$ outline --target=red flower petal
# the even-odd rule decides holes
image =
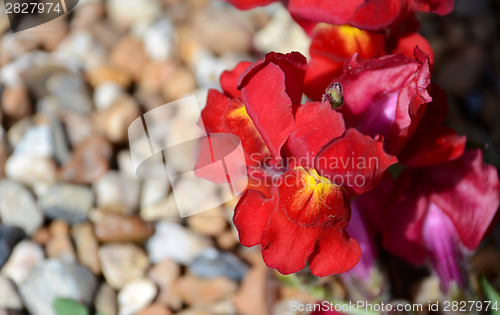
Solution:
[[[346,226],[350,216],[349,202],[344,190],[340,187],[319,176],[315,170],[306,171],[301,166],[282,175],[276,185],[278,198],[276,208],[272,214],[269,222],[263,232],[261,241],[263,257],[267,265],[285,274],[296,272],[304,267],[309,256],[313,251],[320,236],[325,226],[336,223],[340,229]]]
[[[342,0],[288,0],[288,9],[294,18],[304,20],[311,20],[317,22],[325,22],[331,24],[349,24],[351,17],[358,6],[364,2],[363,0],[352,0],[348,1]]]
[[[310,50],[311,60],[307,68],[304,86],[305,93],[315,100],[320,100],[325,90],[332,81],[333,78],[341,74],[345,60],[354,53],[358,52],[360,59],[370,59],[385,54],[383,33],[377,33],[365,31],[346,25],[341,26],[322,24],[318,24],[314,30]]]
[[[244,150],[248,166],[255,166],[260,164],[265,158],[270,156],[270,153],[263,140],[249,116],[243,103],[238,99],[231,100],[224,113],[223,120],[225,124],[225,129],[229,132],[239,137],[242,143],[243,150]]]
[[[339,222],[343,221],[348,222],[350,214],[349,202],[345,194],[345,190],[339,186],[333,184],[325,178],[320,177],[314,169],[307,171],[301,167],[297,167],[281,176],[276,184],[279,197],[278,200],[278,207],[284,209],[288,219],[293,223],[303,226],[323,225],[327,222]]]
[[[293,52],[286,54],[271,52],[265,56],[265,58],[255,63],[249,67],[240,75],[238,83],[238,88],[243,89],[254,77],[262,69],[271,63],[279,67],[284,74],[285,91],[293,104],[300,104],[301,102],[303,90],[303,84],[307,62],[306,58],[298,52]],[[269,78],[264,81],[260,82],[262,89],[268,89],[274,85],[267,87],[267,84],[272,83],[273,78]]]
[[[262,236],[261,244],[263,248],[262,253],[263,258],[267,266],[271,268],[276,268],[281,274],[289,274],[297,272],[304,268],[308,257],[310,256],[325,225],[302,226],[292,222],[288,218],[284,209],[277,207],[271,215],[270,221],[264,230]]]
[[[381,220],[383,227],[383,246],[390,251],[400,257],[416,265],[424,263],[427,257],[422,234],[423,223],[429,204],[429,200],[414,181],[410,172],[404,172],[399,177],[394,186],[395,190],[391,194],[397,198],[394,206],[388,208],[387,212],[383,213]]]
[[[312,274],[316,276],[322,277],[334,274],[342,273],[350,270],[358,263],[361,257],[361,250],[357,241],[349,236],[343,229],[344,228],[336,225],[328,225],[322,233],[314,251],[309,259],[310,267]]]
[[[241,244],[248,247],[254,246],[260,243],[263,231],[269,221],[270,215],[275,208],[275,198],[270,199],[266,198],[261,192],[253,190],[247,190],[240,199],[235,208],[235,213],[233,219],[234,224],[238,231],[238,234]]]
[[[395,154],[399,152],[413,132],[421,117],[425,108],[425,104],[431,100],[426,89],[430,81],[429,66],[425,54],[419,50],[415,49],[416,61],[401,55],[386,56],[368,61],[360,61],[354,56],[346,62],[344,72],[339,80],[343,88],[344,104],[340,110],[344,114],[344,118],[347,124],[355,127],[363,133],[373,136],[380,134],[384,136],[388,152]]]
[[[425,0],[423,1],[412,1],[412,9],[416,11],[433,12],[441,15],[445,15],[450,13],[454,8],[454,4],[455,0]]]
[[[220,82],[222,89],[226,95],[232,98],[239,97],[241,93],[237,88],[239,78],[246,68],[248,68],[252,63],[247,61],[243,61],[238,63],[234,69],[230,71],[225,71],[221,74],[220,78]]]
[[[242,98],[248,113],[253,122],[273,156],[278,159],[281,155],[281,148],[288,137],[291,131],[293,125],[292,104],[291,100],[285,92],[285,73],[275,64],[269,63],[252,75],[252,79],[246,79],[247,81],[242,90]]]
[[[253,8],[259,6],[264,6],[277,1],[278,0],[225,0],[235,6],[237,8],[241,10],[245,10]]]
[[[316,160],[316,167],[321,175],[340,185],[344,186],[349,192],[351,197],[365,192],[376,186],[381,179],[386,169],[391,165],[397,163],[397,158],[384,152],[382,138],[377,141],[368,136],[362,134],[353,128],[347,130],[344,136],[333,141],[320,152]]]
[[[214,89],[209,89],[207,97],[207,102],[205,107],[201,113],[201,119],[204,127],[207,133],[213,133],[224,132],[223,115],[227,107],[230,102],[229,98],[220,92]]]
[[[286,145],[288,156],[292,156],[295,165],[289,165],[290,168],[300,165],[313,167],[313,160],[321,149],[332,140],[341,136],[345,131],[345,125],[341,114],[331,108],[330,103],[325,103],[313,102],[300,106],[296,113],[294,126]]]
[[[370,1],[365,1],[357,8],[352,17],[351,24],[356,27],[363,29],[376,30],[389,27],[392,24],[400,17],[404,8],[402,0],[372,0]]]
[[[447,112],[446,93],[436,86],[433,86],[432,94],[434,99],[427,107],[422,119],[413,135],[398,156],[398,159],[405,165],[413,167],[422,167],[435,165],[457,159],[462,156],[465,148],[466,140],[466,136],[460,136],[452,129],[443,125],[443,122]]]
[[[486,232],[498,209],[500,201],[500,189],[498,176],[496,168],[483,162],[483,152],[477,149],[465,151],[463,157],[455,161],[426,169],[424,174],[422,183],[428,187],[430,197],[451,219],[464,245],[471,250],[476,249]]]

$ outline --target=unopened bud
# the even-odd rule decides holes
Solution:
[[[339,82],[335,82],[331,84],[330,84],[325,91],[325,93],[322,98],[323,103],[324,102],[328,101],[333,109],[338,108],[339,108],[343,105],[344,101],[343,96],[343,91],[342,87]]]

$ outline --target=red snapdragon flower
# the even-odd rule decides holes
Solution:
[[[333,109],[328,102],[312,102],[301,105],[306,60],[300,53],[285,54],[269,53],[264,59],[246,67],[240,64],[234,71],[225,73],[221,78],[224,94],[213,90],[209,92],[206,108],[202,111],[202,118],[208,133],[232,133],[238,136],[246,153],[250,188],[244,193],[236,207],[233,221],[238,230],[241,243],[246,246],[262,245],[263,258],[267,265],[285,274],[294,273],[304,268],[308,259],[313,274],[319,276],[345,272],[357,263],[361,254],[358,243],[345,232],[350,216],[350,198],[367,191],[376,186],[387,167],[397,162],[396,158],[385,153],[382,138],[373,138],[350,128],[346,128],[341,114]],[[241,73],[236,83],[237,73]]]
[[[428,56],[419,49],[415,48],[415,60],[401,54],[380,57],[375,59],[360,61],[355,54],[345,62],[343,74],[336,80],[343,88],[344,105],[339,109],[348,125],[353,127],[365,134],[373,136],[380,135],[384,136],[387,151],[393,154],[398,154],[413,133],[425,110],[427,103],[432,100],[426,89],[430,82]]]
[[[299,22],[305,29],[309,29],[313,25],[320,22],[339,25],[345,24],[349,24],[361,29],[378,30],[388,27],[402,20],[409,14],[416,11],[431,12],[443,15],[450,13],[453,9],[454,5],[454,0],[285,0],[283,1],[293,18]],[[253,7],[265,5],[277,1],[263,0],[226,0],[235,6],[240,9],[249,9]]]
[[[433,51],[426,39],[414,31],[406,31],[401,28],[391,29],[389,33],[376,32],[358,29],[354,27],[346,25],[333,25],[321,23],[314,28],[311,34],[311,45],[309,51],[311,59],[307,67],[304,90],[306,94],[314,100],[320,100],[327,87],[341,75],[344,67],[344,63],[356,52],[358,60],[365,60],[380,57],[384,55],[399,54],[401,53],[410,58],[413,58],[416,45],[429,56],[429,62],[432,68],[433,60]],[[417,26],[407,26],[411,29],[415,29]]]
[[[391,193],[393,201],[382,215],[380,222],[382,226],[384,247],[413,264],[421,264],[428,258],[441,281],[443,287],[446,291],[453,280],[460,286],[465,285],[465,278],[460,263],[465,253],[463,249],[475,250],[487,231],[499,207],[500,189],[497,171],[493,166],[484,164],[482,150],[465,150],[462,157],[454,161],[430,167],[405,170],[398,178]]]

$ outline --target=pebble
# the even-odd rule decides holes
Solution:
[[[160,61],[165,60],[173,55],[175,46],[174,47],[175,34],[174,27],[171,22],[166,19],[160,19],[150,26],[144,33],[142,38],[144,43],[145,50],[148,56],[151,60]]]
[[[117,24],[124,27],[129,27],[138,22],[146,22],[151,20],[161,12],[162,12],[158,1],[152,0],[112,0],[106,2],[107,11],[112,21]]]
[[[127,95],[122,95],[107,109],[98,113],[95,117],[95,122],[102,130],[110,141],[114,143],[121,144],[128,142],[128,128],[133,121],[141,115],[139,107],[135,99]]]
[[[166,306],[173,310],[179,310],[182,306],[182,298],[179,294],[175,285],[176,280],[179,278],[181,270],[179,265],[174,260],[166,259],[151,267],[146,276],[155,283],[159,288],[159,293],[156,302]]]
[[[92,109],[92,100],[86,84],[81,77],[71,74],[54,74],[47,82],[47,87],[50,93],[54,95],[58,100],[61,107],[80,114],[88,114]]]
[[[84,266],[88,267],[94,274],[98,275],[101,273],[101,269],[99,261],[98,252],[99,244],[96,237],[94,233],[94,229],[91,223],[85,222],[86,223],[77,224],[72,227],[71,234],[76,246],[77,254],[78,261]]]
[[[123,88],[117,82],[111,81],[106,81],[99,84],[95,87],[94,94],[94,102],[98,110],[106,110],[117,101],[117,100],[124,92]]]
[[[91,184],[105,174],[108,170],[110,166],[109,164],[112,154],[112,147],[108,140],[101,136],[91,136],[78,144],[74,149],[72,159],[60,170],[60,175],[61,179],[75,183],[82,184]]]
[[[3,142],[3,139],[0,139],[0,178],[3,178],[5,175],[5,166],[8,156],[8,150],[4,140]],[[1,120],[1,113],[0,115],[0,122]]]
[[[107,283],[114,289],[120,289],[126,285],[130,281],[142,278],[149,265],[149,261],[143,250],[138,246],[130,244],[113,243],[115,244],[106,244],[100,247],[98,253],[102,271]]]
[[[43,261],[45,257],[42,247],[35,243],[30,241],[24,240],[17,244],[8,260],[1,270],[1,272],[12,280],[19,286],[26,278],[37,264]]]
[[[37,185],[49,185],[55,182],[57,168],[55,163],[52,159],[45,157],[39,157],[27,155],[12,154],[7,160],[5,166],[5,173],[8,178],[31,187],[36,188]]]
[[[17,227],[9,226],[0,223],[0,267],[2,267],[9,257],[15,245],[26,236],[23,230]]]
[[[143,219],[147,221],[159,221],[159,220],[175,222],[180,222],[180,216],[179,211],[177,207],[176,201],[172,193],[170,195],[163,199],[159,201],[152,204],[141,207],[140,214]]]
[[[248,266],[238,258],[229,252],[222,252],[211,248],[205,250],[197,257],[194,260],[189,266],[189,270],[194,275],[203,278],[225,277],[238,282],[243,279],[248,270]]]
[[[106,207],[123,208],[123,213],[130,214],[135,212],[139,205],[140,181],[135,177],[130,177],[116,171],[110,171],[96,181],[92,186],[96,196],[96,205],[99,207]]]
[[[4,276],[0,274],[0,309],[22,310],[23,306],[22,302],[17,292],[16,288],[14,284],[11,280]]]
[[[175,223],[169,222],[158,222],[156,225],[156,232],[148,241],[146,246],[151,263],[157,263],[168,258],[172,259],[182,264],[189,264],[205,249],[211,246],[211,242],[207,239]]]
[[[140,206],[141,208],[149,206],[157,203],[164,199],[167,195],[170,188],[170,181],[166,180],[144,180],[142,184],[141,191]]]
[[[110,315],[117,315],[118,311],[117,294],[114,289],[104,282],[103,282],[98,289],[95,297],[94,304],[96,312],[103,314]]]
[[[6,86],[2,92],[1,99],[1,110],[5,116],[13,120],[13,121],[17,121],[28,116],[32,110],[32,106],[30,98],[28,92],[27,88],[22,84],[17,84],[15,85],[10,85]]]
[[[119,315],[131,315],[136,313],[147,307],[153,300],[157,293],[157,288],[154,283],[150,280],[146,279],[137,279],[128,283],[122,288],[118,294]]]
[[[234,304],[239,314],[261,314],[263,315],[272,314],[272,307],[278,298],[278,287],[279,283],[274,279],[273,279],[271,270],[261,263],[248,271],[239,289],[234,298]]]
[[[72,263],[76,262],[76,255],[73,246],[72,242],[69,235],[69,225],[65,221],[59,220],[55,220],[49,225],[49,230],[51,235],[51,239],[46,245],[45,249],[48,257],[53,258],[57,258],[65,262]]]
[[[141,40],[132,36],[123,36],[116,44],[110,54],[110,64],[124,71],[138,82],[141,78],[143,69],[148,62],[148,58],[145,51],[143,43]],[[124,0],[119,0],[121,4]],[[130,56],[134,56],[134,58],[130,58]]]
[[[224,211],[222,207],[217,207],[210,210],[190,216],[187,219],[188,226],[197,232],[203,235],[211,236],[215,236],[224,231],[228,223],[225,217]]]
[[[36,243],[40,245],[44,246],[50,241],[51,237],[49,230],[46,226],[43,226],[37,230],[31,237],[32,240]]]
[[[151,304],[136,314],[139,315],[171,315],[173,314],[169,309],[165,307],[160,304]]]
[[[83,115],[69,111],[64,111],[59,113],[60,118],[66,133],[69,144],[74,148],[78,146],[81,142],[90,137],[96,131],[96,127],[92,125],[91,120],[87,115]],[[59,162],[63,165],[67,164],[71,157],[68,151],[68,156],[66,160]]]
[[[40,198],[39,205],[43,212],[49,217],[55,219],[62,219],[71,224],[82,222],[86,220],[88,213],[94,202],[94,197],[91,190],[84,186],[69,184],[60,184],[52,187]]]
[[[221,233],[216,236],[216,242],[219,247],[224,250],[230,250],[232,249],[239,244],[239,242],[232,230],[228,230]]]
[[[130,75],[126,71],[114,66],[103,65],[90,70],[87,75],[90,83],[94,88],[94,101],[96,100],[95,97],[96,90],[102,85],[109,83],[113,83],[119,85],[122,89],[126,89],[132,84],[132,79]]]
[[[196,82],[195,78],[191,72],[185,68],[181,66],[176,66],[173,70],[171,74],[167,77],[163,83],[162,88],[162,94],[167,101],[173,101],[181,98],[187,96],[187,94],[192,93],[196,88]]]
[[[34,315],[55,315],[52,305],[55,298],[64,297],[76,300],[81,302],[85,305],[90,305],[97,288],[97,281],[93,274],[86,268],[76,264],[65,263],[59,260],[50,259],[37,265],[19,287],[20,293],[25,301],[25,305],[29,312]]]
[[[143,221],[139,216],[133,215],[131,216],[109,211],[99,211],[92,215],[95,223],[95,233],[99,241],[104,243],[115,242],[124,242],[143,243],[154,234],[154,225],[151,223]]]
[[[24,187],[22,185],[7,179],[0,180],[0,216],[4,224],[18,227],[23,229],[27,235],[32,235],[42,224],[44,219],[38,207],[32,194]]]
[[[21,155],[30,155],[40,157],[51,157],[53,154],[53,146],[52,139],[51,130],[49,125],[41,125],[35,126],[29,128],[24,132],[23,136],[20,140],[16,145],[14,152],[14,154]]]
[[[236,291],[237,285],[235,282],[223,277],[219,277],[211,279],[202,279],[191,275],[187,275],[180,278],[176,283],[177,288],[184,301],[189,305],[208,305],[223,299]]]

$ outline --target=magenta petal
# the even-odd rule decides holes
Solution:
[[[276,65],[269,63],[253,75],[242,89],[242,98],[249,116],[253,122],[273,156],[278,159],[281,155],[281,149],[291,131],[293,126],[292,103],[285,91],[285,75],[281,68]]]
[[[436,205],[432,201],[430,203],[423,227],[423,235],[429,258],[434,270],[438,276],[445,292],[448,292],[450,285],[454,282],[460,287],[464,287],[467,279],[464,273],[464,254],[459,241],[456,230],[448,216]]]
[[[462,158],[448,163],[426,169],[423,180],[428,188],[431,200],[437,204],[451,219],[463,244],[468,248],[473,250],[477,247],[485,234],[498,209],[500,201],[500,189],[498,176],[496,168],[483,162],[483,151],[477,150],[466,150]]]

